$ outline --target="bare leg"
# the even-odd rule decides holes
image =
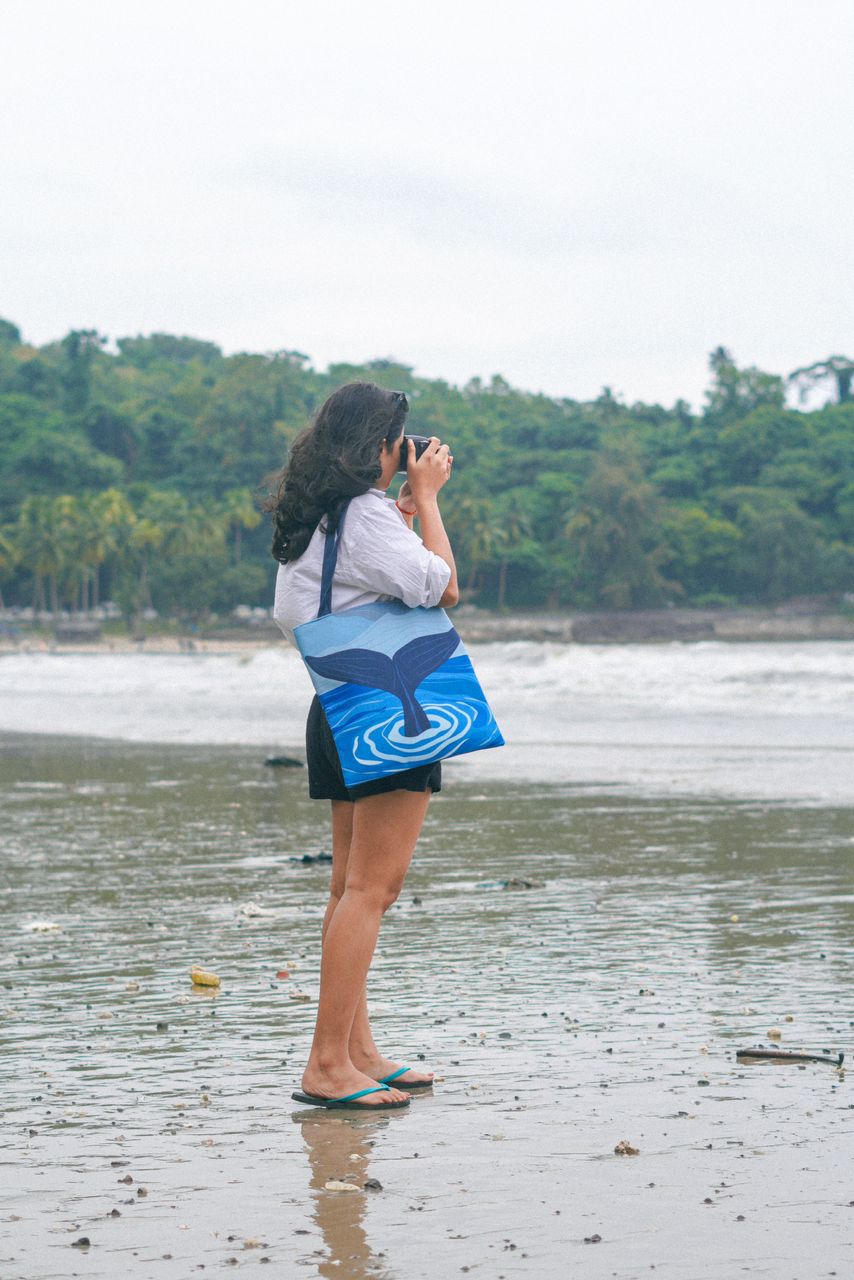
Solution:
[[[349,1037],[349,1058],[357,1069],[377,1080],[399,1069],[402,1064],[384,1057],[376,1045],[370,1025],[365,982],[358,1002]],[[323,923],[322,936],[324,940],[330,919],[339,899],[343,894],[352,838],[354,804],[344,801],[332,801],[332,852],[333,860],[329,899]],[[404,1090],[407,1084],[431,1081],[434,1074],[412,1069],[394,1083]]]
[[[353,805],[352,834],[343,892],[334,908],[327,907],[318,1010],[312,1047],[302,1081],[305,1091],[332,1098],[373,1085],[376,1080],[356,1068],[349,1057],[349,1038],[375,947],[383,913],[400,893],[431,795],[401,790],[363,798]],[[366,1106],[405,1096],[393,1087],[390,1091],[367,1096],[361,1103]]]

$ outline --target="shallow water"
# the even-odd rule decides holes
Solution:
[[[169,745],[10,734],[0,737],[0,819],[3,835],[3,959],[0,971],[3,1125],[0,1273],[6,1278],[168,1276],[270,1261],[272,1275],[422,1278],[451,1275],[562,1277],[583,1266],[585,1276],[697,1278],[839,1276],[852,1273],[851,1135],[854,1101],[843,1071],[821,1064],[740,1066],[733,1055],[781,1027],[783,1047],[851,1052],[854,963],[854,810],[840,805],[734,798],[637,795],[577,782],[524,783],[473,776],[462,762],[446,766],[446,791],[434,800],[402,897],[385,918],[369,994],[377,1037],[387,1052],[445,1077],[403,1113],[350,1118],[293,1104],[313,1022],[327,865],[300,861],[328,845],[325,807],[307,800],[304,772],[267,769],[257,746]],[[219,992],[192,989],[188,970],[197,962],[222,976]],[[343,1193],[324,1189],[327,1179],[380,1180],[382,1190]],[[624,1137],[641,1150],[637,1157],[613,1154]]]

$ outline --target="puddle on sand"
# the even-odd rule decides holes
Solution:
[[[0,968],[0,1082],[3,1116],[0,1270],[4,1277],[114,1276],[118,1270],[169,1277],[270,1258],[274,1274],[419,1278],[461,1272],[563,1278],[576,1260],[592,1278],[645,1276],[652,1265],[681,1278],[850,1273],[854,1193],[846,1181],[854,1109],[844,1073],[823,1065],[737,1065],[734,1050],[767,1042],[769,1028],[782,1028],[782,1047],[851,1052],[854,909],[851,892],[853,811],[756,803],[627,798],[580,788],[457,782],[449,768],[446,789],[434,802],[403,894],[384,922],[369,995],[378,1039],[391,1056],[432,1068],[445,1079],[403,1113],[354,1117],[302,1108],[293,1101],[313,1021],[328,864],[298,861],[329,846],[325,807],[307,800],[303,772],[269,770],[253,748],[179,747],[6,736],[0,742],[4,956]],[[221,989],[193,989],[188,978],[194,963],[221,975]],[[370,1178],[380,1189],[327,1191],[328,1180],[363,1185]],[[613,1154],[621,1138],[640,1149],[637,1157]]]

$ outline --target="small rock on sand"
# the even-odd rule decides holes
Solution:
[[[191,980],[194,985],[216,987],[221,986],[221,980],[217,975],[204,969],[200,966],[193,966],[190,971]]]

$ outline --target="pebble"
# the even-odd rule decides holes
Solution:
[[[193,966],[190,971],[191,980],[194,985],[212,987],[219,987],[221,984],[221,979],[217,975],[198,966]]]

